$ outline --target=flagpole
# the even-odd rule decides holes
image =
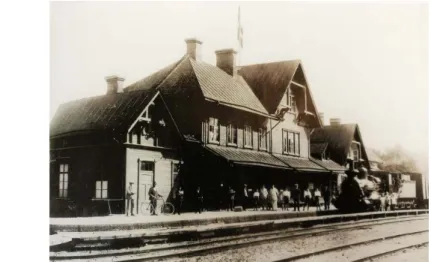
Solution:
[[[242,46],[242,29],[240,17],[240,6],[238,6],[238,14],[237,35],[238,53],[238,66],[242,65],[241,64],[241,60]]]

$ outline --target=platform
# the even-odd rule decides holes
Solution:
[[[126,218],[126,220],[116,220],[117,224],[112,223],[109,218],[105,218],[104,225],[95,224],[91,225],[84,224],[78,225],[63,225],[71,229],[72,226],[82,227],[85,229],[95,228],[99,231],[73,232],[62,231],[50,236],[50,250],[55,251],[66,250],[78,245],[91,245],[97,243],[111,244],[116,243],[130,243],[130,241],[143,241],[147,243],[174,242],[197,239],[228,236],[246,234],[258,232],[280,230],[291,228],[300,228],[307,227],[319,224],[326,224],[349,221],[355,221],[363,219],[384,219],[390,217],[395,217],[409,215],[423,215],[428,214],[428,210],[404,210],[402,211],[374,212],[350,214],[337,214],[333,211],[323,211],[321,214],[314,211],[303,212],[257,211],[261,214],[250,214],[250,212],[234,213],[233,212],[227,216],[221,217],[223,212],[209,212],[205,214],[207,217],[216,216],[218,223],[210,223],[215,218],[207,218],[193,219],[189,221],[188,226],[166,227],[160,228],[148,226],[156,223],[169,225],[180,224],[187,220],[179,220],[172,216],[170,221],[160,222],[138,222],[126,221],[134,218]],[[198,217],[193,214],[185,214],[183,218],[193,216]],[[196,221],[205,221],[206,225],[196,223]],[[130,229],[118,230],[126,227],[130,227]],[[83,223],[85,219],[78,220]],[[108,228],[105,230],[99,230],[103,228]],[[147,227],[142,230],[142,226]],[[224,224],[222,221],[228,221]]]
[[[295,212],[291,210],[287,211],[278,210],[276,211],[255,211],[249,210],[240,212],[216,211],[209,211],[201,213],[186,213],[179,215],[160,215],[156,216],[142,215],[129,216],[121,215],[114,215],[102,217],[55,218],[50,218],[50,229],[55,232],[83,232],[106,231],[142,229],[159,228],[171,228],[215,224],[225,224],[266,220],[274,220],[334,214],[338,212],[334,209],[326,211],[316,211],[314,207],[307,211],[303,211]]]

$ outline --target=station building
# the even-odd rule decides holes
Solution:
[[[123,88],[124,79],[118,76],[107,77],[107,94],[99,96],[81,99],[62,104],[58,109],[50,124],[50,198],[51,216],[93,216],[125,212],[125,194],[127,186],[132,182],[135,193],[135,213],[142,213],[141,205],[148,205],[148,191],[154,181],[158,184],[159,190],[165,199],[172,200],[176,189],[181,184],[185,189],[186,203],[191,203],[197,186],[202,188],[206,209],[216,207],[218,189],[221,183],[240,192],[244,184],[253,189],[263,186],[282,188],[298,183],[302,189],[309,186],[319,187],[327,185],[332,188],[346,168],[343,164],[318,153],[319,142],[311,143],[312,135],[323,127],[301,60],[297,60],[238,66],[235,51],[230,49],[216,51],[216,65],[209,64],[201,60],[202,42],[196,39],[186,39],[186,52],[179,60],[152,74],[128,86]]]

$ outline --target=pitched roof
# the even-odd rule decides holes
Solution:
[[[250,65],[242,66],[238,72],[245,80],[262,102],[268,112],[273,113],[279,104],[286,89],[293,77],[300,63],[299,59],[298,60],[287,61]]]
[[[310,153],[313,155],[317,155],[321,156],[325,151],[328,145],[328,143],[327,142],[323,142],[321,143],[311,143],[310,146]]]
[[[293,168],[298,170],[311,171],[316,171],[323,172],[327,171],[326,169],[313,162],[307,158],[303,158],[287,156],[286,155],[274,154],[275,157],[288,165]]]
[[[346,171],[346,168],[329,159],[325,159],[319,160],[321,159],[310,158],[311,160],[312,161],[325,168],[331,171],[338,172],[342,172]]]
[[[50,123],[50,136],[55,136],[73,132],[84,131],[93,131],[120,130],[122,129],[127,130],[128,126],[136,119],[155,94],[157,91],[145,90],[137,92],[129,92],[85,98],[73,101],[60,105]]]
[[[366,148],[367,156],[368,156],[368,160],[371,162],[383,163],[383,161],[377,154],[374,150],[370,148]]]
[[[154,88],[158,87],[163,95],[166,91],[170,93],[180,91],[182,95],[188,96],[192,92],[196,92],[196,88],[199,88],[202,97],[210,101],[215,101],[230,107],[267,116],[268,113],[262,104],[245,81],[239,77],[233,77],[217,67],[202,61],[197,61],[186,55],[175,63],[125,88],[126,91],[141,90],[150,86]],[[187,85],[183,84],[187,81]]]
[[[229,147],[225,147],[214,145],[209,144],[204,147],[213,153],[214,153],[228,160],[238,164],[242,164],[262,166],[266,166],[279,168],[290,169],[286,164],[267,152],[258,151],[243,149]]]
[[[317,128],[312,132],[310,141],[311,145],[315,144],[324,143],[328,143],[327,150],[329,151],[331,159],[335,161],[340,164],[343,164],[346,160],[347,155],[349,151],[351,144],[355,137],[355,133],[357,132],[361,145],[363,155],[362,158],[368,160],[367,154],[366,154],[359,128],[358,124],[343,124],[339,125],[331,125],[325,126],[321,128]]]

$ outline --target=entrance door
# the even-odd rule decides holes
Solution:
[[[152,186],[154,178],[154,162],[150,161],[141,161],[139,176],[139,188],[138,205],[139,211],[138,209],[138,214],[145,215],[150,214],[150,210],[149,209],[147,210],[150,201],[149,200],[148,192]],[[141,207],[144,206],[144,208]]]

